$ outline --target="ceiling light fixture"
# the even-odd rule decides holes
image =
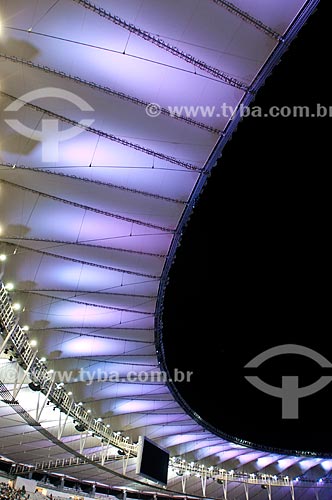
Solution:
[[[76,426],[75,424],[75,429],[79,432],[83,432],[87,429],[81,424],[77,424]]]
[[[28,384],[29,388],[33,391],[39,391],[41,390],[41,386],[37,383],[32,382]]]

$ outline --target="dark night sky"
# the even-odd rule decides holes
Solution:
[[[331,118],[245,118],[224,151],[222,159],[214,170],[187,227],[172,270],[166,295],[164,319],[164,342],[169,369],[194,370],[192,383],[177,384],[178,390],[195,411],[211,424],[225,432],[256,443],[288,449],[332,452],[332,437],[327,402],[331,398],[332,384],[314,395],[301,400],[299,406],[300,418],[292,420],[281,419],[281,400],[261,393],[244,379],[244,365],[265,349],[283,344],[298,344],[314,349],[332,362],[328,289],[330,285],[330,183],[329,179]],[[327,37],[324,25],[328,16],[321,5],[301,32],[258,94],[254,104],[266,110],[271,106],[308,105],[314,113],[317,103],[332,107],[329,95],[331,85],[325,68],[329,62]],[[315,361],[291,354],[269,360],[255,373],[268,383],[281,386],[281,375],[299,376],[300,386],[311,384],[324,374]]]

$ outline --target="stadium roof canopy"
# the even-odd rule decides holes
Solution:
[[[155,341],[160,333],[162,304],[169,269],[184,225],[202,188],[240,118],[239,105],[248,105],[287,47],[317,5],[317,1],[291,0],[233,0],[169,0],[99,0],[98,7],[86,0],[2,0],[0,12],[1,122],[0,200],[1,262],[1,323],[2,335],[0,425],[0,453],[12,461],[32,465],[50,462],[59,474],[69,472],[61,460],[88,455],[87,462],[69,470],[72,476],[114,486],[161,491],[134,474],[138,437],[144,434],[168,450],[175,461],[169,471],[168,489],[189,495],[221,497],[225,487],[222,469],[269,475],[252,478],[247,491],[242,478],[228,473],[227,487],[233,499],[249,493],[262,500],[268,494],[259,482],[273,482],[273,498],[290,498],[292,487],[277,487],[278,475],[294,477],[311,469],[314,478],[330,472],[332,462],[321,456],[289,456],[253,448],[215,436],[188,415],[174,398],[160,372],[162,367]],[[313,498],[313,484],[296,486],[302,499]],[[201,106],[200,111],[187,117],[182,106]],[[128,460],[119,460],[118,449],[128,452]],[[327,489],[320,486],[320,498],[329,498]]]

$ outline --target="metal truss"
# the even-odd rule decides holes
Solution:
[[[94,248],[122,253],[134,254],[158,258],[158,259],[167,257],[166,255],[129,249],[106,246],[107,245],[99,245],[83,241],[77,241],[61,240],[41,238],[23,237],[16,237],[11,236],[7,237],[1,237],[0,241],[8,244],[13,241],[19,241],[34,242],[49,243],[53,246],[78,246],[90,248]],[[105,238],[106,240],[109,238]]]
[[[73,303],[90,307],[100,308],[102,309],[118,311],[132,313],[139,314],[147,316],[151,316],[155,312],[143,311],[132,309],[124,308],[99,304],[83,301],[81,301],[70,298],[59,297],[55,295],[45,294],[34,292],[28,292],[32,295],[47,298],[54,300],[65,302]]]
[[[93,457],[82,456],[84,449],[84,437],[79,453],[64,444],[60,440],[69,416],[79,423],[82,429],[82,433],[92,433],[108,446],[114,446],[124,451],[126,455],[136,457],[139,445],[130,443],[125,437],[109,428],[101,421],[92,417],[85,409],[83,405],[77,404],[61,385],[57,383],[55,373],[50,376],[46,366],[37,356],[37,352],[32,349],[27,334],[20,326],[12,308],[10,295],[1,281],[0,296],[0,314],[2,343],[0,353],[1,355],[7,347],[15,351],[25,375],[24,374],[23,382],[28,374],[32,381],[46,397],[36,410],[36,420],[24,411],[18,411],[29,424],[44,434],[53,442],[61,446],[65,446],[68,451],[87,463],[103,467],[102,463],[106,460],[105,450],[102,446],[100,452]],[[232,481],[250,484],[260,484],[272,486],[292,486],[292,482],[287,476],[282,478],[263,474],[237,474],[233,471],[227,471],[213,466],[208,468],[199,463],[189,463],[184,460],[172,458],[169,466],[182,476],[199,475],[202,481],[202,491],[204,495],[207,479],[217,479],[223,484]],[[50,433],[38,423],[47,400],[51,401],[65,415],[65,419],[59,427],[57,438]],[[20,408],[17,398],[22,382],[12,395],[1,383],[1,398],[17,410]],[[63,466],[61,460],[42,465],[45,470]],[[182,482],[182,489],[185,490],[185,478]],[[37,469],[41,464],[36,464]]]
[[[204,62],[174,46],[166,42],[157,36],[150,33],[124,20],[117,16],[112,14],[104,9],[97,6],[86,0],[72,0],[87,9],[121,27],[141,38],[151,43],[164,50],[209,74],[226,84],[239,89],[245,92],[250,92],[248,85],[220,70]]]
[[[189,170],[200,172],[203,169],[194,165],[180,160],[174,157],[151,149],[121,138],[90,126],[87,126],[81,123],[48,110],[41,107],[25,101],[2,91],[0,91],[0,95],[1,95],[13,101],[17,101],[21,102],[26,106],[36,111],[56,119],[62,122],[84,130],[87,132],[117,143],[148,155],[170,163],[171,164],[177,165]]]
[[[211,0],[216,4],[221,6],[233,14],[239,17],[246,22],[252,25],[257,29],[263,32],[272,38],[277,39],[280,43],[285,41],[282,35],[263,23],[263,22],[255,18],[248,13],[242,10],[230,2],[226,0]]]
[[[19,248],[25,251],[28,251],[50,257],[64,260],[80,264],[102,269],[115,272],[143,277],[148,278],[155,280],[160,279],[160,276],[145,273],[141,273],[137,271],[133,271],[114,267],[83,260],[70,257],[49,252],[43,250],[30,248],[25,246],[12,243],[4,243],[8,246],[15,247],[15,249]]]
[[[203,497],[205,497],[207,480],[216,480],[222,487],[224,498],[227,499],[228,487],[229,483],[239,483],[244,485],[246,498],[249,499],[249,487],[256,485],[265,486],[269,493],[272,487],[289,487],[292,493],[294,490],[294,485],[292,481],[288,476],[280,477],[262,473],[254,474],[237,473],[233,471],[229,471],[215,467],[206,468],[198,463],[191,463],[178,459],[171,459],[170,468],[176,475],[181,477],[182,493],[186,494],[186,480],[191,476],[199,476],[202,481],[202,491]],[[103,447],[101,450],[88,453],[84,455],[85,459],[75,458],[68,458],[44,461],[36,463],[33,467],[23,464],[15,464],[13,472],[22,474],[34,471],[51,471],[61,469],[68,467],[73,467],[92,462],[104,465],[105,461],[116,460],[120,458],[112,454],[110,448],[106,451]]]
[[[24,418],[26,422],[40,432],[55,444],[62,447],[85,463],[92,464],[104,470],[104,464],[107,457],[105,453],[105,447],[101,446],[100,452],[93,457],[83,455],[85,441],[83,434],[93,433],[97,437],[106,445],[107,450],[110,446],[114,446],[122,450],[128,458],[137,456],[139,445],[130,443],[125,437],[109,428],[99,419],[93,418],[81,404],[77,404],[73,398],[67,393],[63,386],[57,383],[55,372],[50,376],[46,366],[38,357],[36,351],[32,349],[26,332],[21,328],[12,308],[10,295],[1,281],[0,296],[0,319],[2,342],[0,353],[1,355],[7,347],[14,351],[24,372],[23,382],[27,375],[45,396],[44,400],[36,406],[36,420],[22,408],[16,398],[23,383],[15,389],[13,395],[1,382],[0,387],[0,396],[2,400],[11,405]],[[227,482],[233,481],[250,484],[260,484],[272,486],[292,486],[292,482],[287,476],[283,478],[275,476],[260,474],[239,474],[212,466],[208,468],[199,463],[189,463],[184,460],[172,458],[169,466],[176,471],[178,475],[183,476],[197,475],[201,478],[203,496],[205,491],[207,479],[216,479],[225,484],[224,495],[227,499]],[[64,421],[59,425],[57,438],[39,424],[39,420],[48,399],[65,415]],[[70,415],[82,428],[82,440],[79,453],[71,448],[61,441],[64,428]],[[45,470],[63,466],[61,459],[54,462],[42,463]],[[107,469],[107,471],[120,477],[126,476]],[[186,488],[186,479],[181,482],[184,493]],[[36,464],[35,468],[40,468],[40,464]],[[135,482],[143,484],[142,482],[135,480]],[[30,466],[27,471],[31,472]]]
[[[78,76],[54,69],[47,66],[35,63],[31,61],[6,54],[0,52],[0,58],[10,61],[14,63],[19,63],[30,68],[37,69],[49,74],[75,82],[107,94],[146,108],[151,105],[151,103],[130,95],[114,90],[109,87],[100,85],[90,81],[83,79]],[[167,108],[159,107],[160,114],[187,124],[187,125],[194,126],[215,134],[222,134],[221,130],[210,126],[192,119],[193,118],[177,115],[170,112]]]
[[[18,356],[21,366],[29,375],[33,383],[40,388],[40,391],[46,396],[45,403],[47,398],[53,403],[65,414],[70,416],[86,430],[92,432],[101,439],[133,456],[137,456],[137,445],[129,443],[124,436],[120,435],[107,427],[104,423],[92,417],[84,407],[76,402],[56,380],[54,373],[51,377],[45,363],[38,357],[36,352],[31,346],[26,331],[22,329],[12,307],[10,296],[1,280],[0,295],[0,318],[1,336],[3,341],[0,350],[1,355],[7,347],[13,349]],[[43,409],[43,405],[38,412],[37,418],[41,415]]]
[[[55,196],[48,193],[43,192],[29,188],[0,178],[0,182],[18,189],[30,192],[42,197],[50,199],[54,201],[59,202],[78,208],[101,215],[123,221],[129,223],[147,227],[161,231],[167,233],[173,233],[174,231],[170,228],[168,228],[139,220],[130,218],[106,211],[89,206],[74,202],[70,200]]]
[[[122,190],[136,195],[140,195],[167,202],[185,205],[185,202],[181,200],[139,190],[119,185],[79,176],[66,174],[63,173],[41,168],[29,167],[24,165],[20,165],[14,164],[7,162],[0,162],[0,168],[3,167],[10,169],[16,168],[14,169],[30,172],[55,176],[76,180],[90,184],[94,184],[108,188]]]

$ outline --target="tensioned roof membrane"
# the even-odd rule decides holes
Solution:
[[[232,3],[220,0],[184,0],[167,2],[159,0],[99,0],[97,6],[86,0],[3,0],[0,7],[1,33],[0,43],[1,107],[0,211],[1,253],[7,257],[1,264],[1,278],[13,305],[19,303],[15,312],[21,327],[27,324],[35,355],[67,393],[106,428],[128,438],[128,443],[136,443],[140,435],[145,435],[170,451],[172,457],[224,469],[294,476],[309,470],[329,471],[332,465],[325,457],[287,456],[266,450],[257,450],[216,436],[190,417],[174,398],[163,378],[150,375],[161,373],[155,341],[156,312],[160,313],[165,282],[181,227],[238,120],[237,107],[250,103],[259,87],[318,2],[299,0],[236,0]],[[33,426],[3,394],[0,406],[0,454],[16,462],[31,464],[71,457],[71,450],[87,454],[101,450],[99,435],[88,434],[83,442],[69,411],[68,417],[51,403],[41,408],[46,395],[30,389],[28,374],[20,388],[16,382],[16,349],[2,352],[0,380],[9,391],[15,392],[20,406],[48,432]],[[106,469],[89,463],[71,469],[72,476],[120,486],[136,485],[135,458],[130,458],[124,472],[122,461],[105,462]],[[185,493],[202,496],[202,477],[192,474],[186,480]],[[183,479],[170,468],[168,489],[183,493]],[[205,486],[207,497],[221,497],[224,486],[210,479]],[[228,487],[233,499],[245,494],[244,485],[230,479]],[[312,484],[295,487],[302,499],[313,498]],[[273,498],[290,498],[290,488],[274,487]],[[266,490],[252,483],[250,490],[256,499],[266,498]],[[195,116],[186,116],[183,106],[201,106]],[[321,487],[320,498],[329,498],[327,489]],[[235,109],[233,117],[222,110]],[[213,112],[203,112],[207,105]],[[174,106],[180,114],[174,117]],[[3,340],[8,332],[3,328]]]

